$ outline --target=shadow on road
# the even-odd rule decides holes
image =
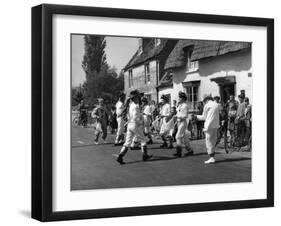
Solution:
[[[238,158],[228,159],[216,160],[216,165],[217,163],[230,162],[243,161],[247,160],[251,160],[251,158],[249,157],[242,157]]]
[[[172,157],[164,156],[153,155],[151,159],[147,160],[146,162],[162,161],[164,161],[178,159],[178,157],[170,156]],[[197,154],[186,156],[183,155],[183,156],[179,158],[192,158],[190,157],[195,156],[206,155],[206,153],[197,153]],[[142,162],[143,164],[143,161],[141,160],[135,160],[137,161],[126,162],[126,164],[140,163]],[[172,152],[171,154],[173,154]]]
[[[83,145],[80,145],[72,146],[72,148],[79,148],[84,147],[97,146],[94,144],[87,144]]]
[[[72,148],[77,148],[86,147],[97,146],[110,145],[114,145],[114,143],[107,143],[95,144],[91,143],[93,144],[78,145],[72,146]]]
[[[151,159],[147,160],[146,162],[163,161],[178,159],[178,157],[170,156],[172,157],[164,156],[153,155]],[[251,160],[251,158],[247,157],[239,157],[241,158],[224,159],[220,160],[216,160],[216,163],[231,162],[240,161]],[[179,158],[190,158],[203,155],[207,155],[206,153],[202,152],[200,153],[196,153],[192,155],[184,156],[184,155],[181,157]],[[143,161],[141,160],[135,160],[137,161],[126,162],[126,164],[143,163]],[[219,155],[224,153],[216,153],[216,155]]]
[[[176,157],[161,156],[157,156],[153,155],[154,156],[150,159],[145,162],[147,162],[162,161],[164,161],[176,159]],[[142,163],[145,161],[139,160],[135,160],[137,161],[126,162],[126,164],[141,163]]]

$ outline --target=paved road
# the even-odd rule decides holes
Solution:
[[[203,163],[208,157],[206,153],[204,140],[190,141],[195,152],[194,156],[175,158],[172,155],[175,149],[159,149],[160,140],[154,140],[155,144],[149,146],[149,153],[154,155],[150,161],[145,162],[141,161],[141,150],[130,150],[124,159],[126,165],[119,165],[115,160],[120,148],[113,146],[114,135],[109,134],[107,144],[93,145],[93,128],[72,128],[72,163],[71,190],[92,189],[117,188],[155,186],[185,185],[194,184],[226,183],[239,182],[251,182],[251,153],[241,152],[226,154],[222,148],[218,148],[216,156],[217,164],[207,165]]]

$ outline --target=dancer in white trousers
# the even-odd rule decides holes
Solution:
[[[129,106],[127,130],[125,142],[118,156],[117,160],[120,164],[124,164],[123,158],[127,152],[133,140],[134,136],[136,136],[138,140],[140,140],[141,144],[141,148],[143,157],[142,156],[143,161],[145,161],[151,158],[152,156],[147,153],[146,137],[144,136],[143,129],[143,116],[140,109],[140,95],[137,89],[133,91],[131,91],[130,96],[131,101]]]
[[[217,131],[219,127],[219,105],[215,102],[211,96],[212,95],[204,95],[203,99],[204,105],[203,114],[201,115],[197,115],[197,119],[200,120],[205,120],[204,127],[203,131],[205,132],[205,136],[207,152],[209,154],[210,158],[206,161],[205,160],[205,164],[208,164],[215,163],[215,157],[214,159],[215,153],[215,146],[217,139]]]
[[[172,141],[172,137],[170,136],[171,126],[172,126],[171,123],[169,123],[171,119],[173,116],[171,112],[171,106],[170,106],[168,97],[166,95],[162,95],[160,100],[163,106],[162,107],[160,112],[161,122],[161,126],[159,134],[161,137],[163,141],[163,144],[160,145],[160,148],[173,148]],[[169,145],[168,147],[167,141],[167,137],[169,141]]]
[[[143,97],[142,100],[143,112],[144,128],[144,132],[145,136],[147,136],[149,140],[148,140],[147,144],[151,144],[153,143],[151,133],[151,129],[152,115],[151,108],[146,97]]]
[[[176,117],[177,119],[177,125],[178,129],[175,138],[176,136],[176,153],[173,155],[177,157],[182,157],[182,147],[185,147],[186,151],[185,156],[192,155],[193,155],[193,151],[190,145],[190,144],[187,131],[187,122],[189,110],[186,102],[187,100],[186,94],[182,92],[179,92],[178,97],[179,95],[179,102],[178,104]]]
[[[122,145],[124,143],[124,139],[125,121],[123,116],[122,118],[122,114],[124,110],[124,103],[126,95],[123,93],[119,95],[119,99],[115,106],[116,106],[116,110],[117,118],[118,127],[115,142],[115,146],[120,145]]]

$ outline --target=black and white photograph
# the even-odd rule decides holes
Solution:
[[[252,68],[252,43],[230,40],[173,39],[162,37],[139,37],[72,33],[70,37],[71,93],[71,151],[71,183],[70,187],[72,191],[83,190],[164,186],[198,185],[232,183],[248,183],[252,181],[252,119],[253,81],[255,74]]]
[[[150,215],[266,207],[274,206],[274,20],[270,18],[192,13],[114,8],[43,4],[32,8],[32,205],[32,218],[42,221],[49,221]]]
[[[281,90],[278,86],[281,82],[281,44],[281,16],[278,1],[259,1],[257,5],[250,1],[237,0],[231,5],[222,0],[173,1],[127,0],[78,1],[74,0],[24,1],[3,1],[1,15],[1,95],[2,99],[1,122],[1,165],[1,226],[37,226],[49,221],[52,225],[107,226],[161,226],[200,225],[232,226],[243,225],[258,226],[280,221],[281,201],[281,167],[280,160],[281,136]]]

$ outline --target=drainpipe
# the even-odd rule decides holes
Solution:
[[[159,100],[158,102],[159,98],[159,90],[158,86],[159,80],[159,72],[160,74],[159,70],[159,66],[160,64],[158,58],[156,61],[156,98],[157,98],[156,102],[158,106]]]

